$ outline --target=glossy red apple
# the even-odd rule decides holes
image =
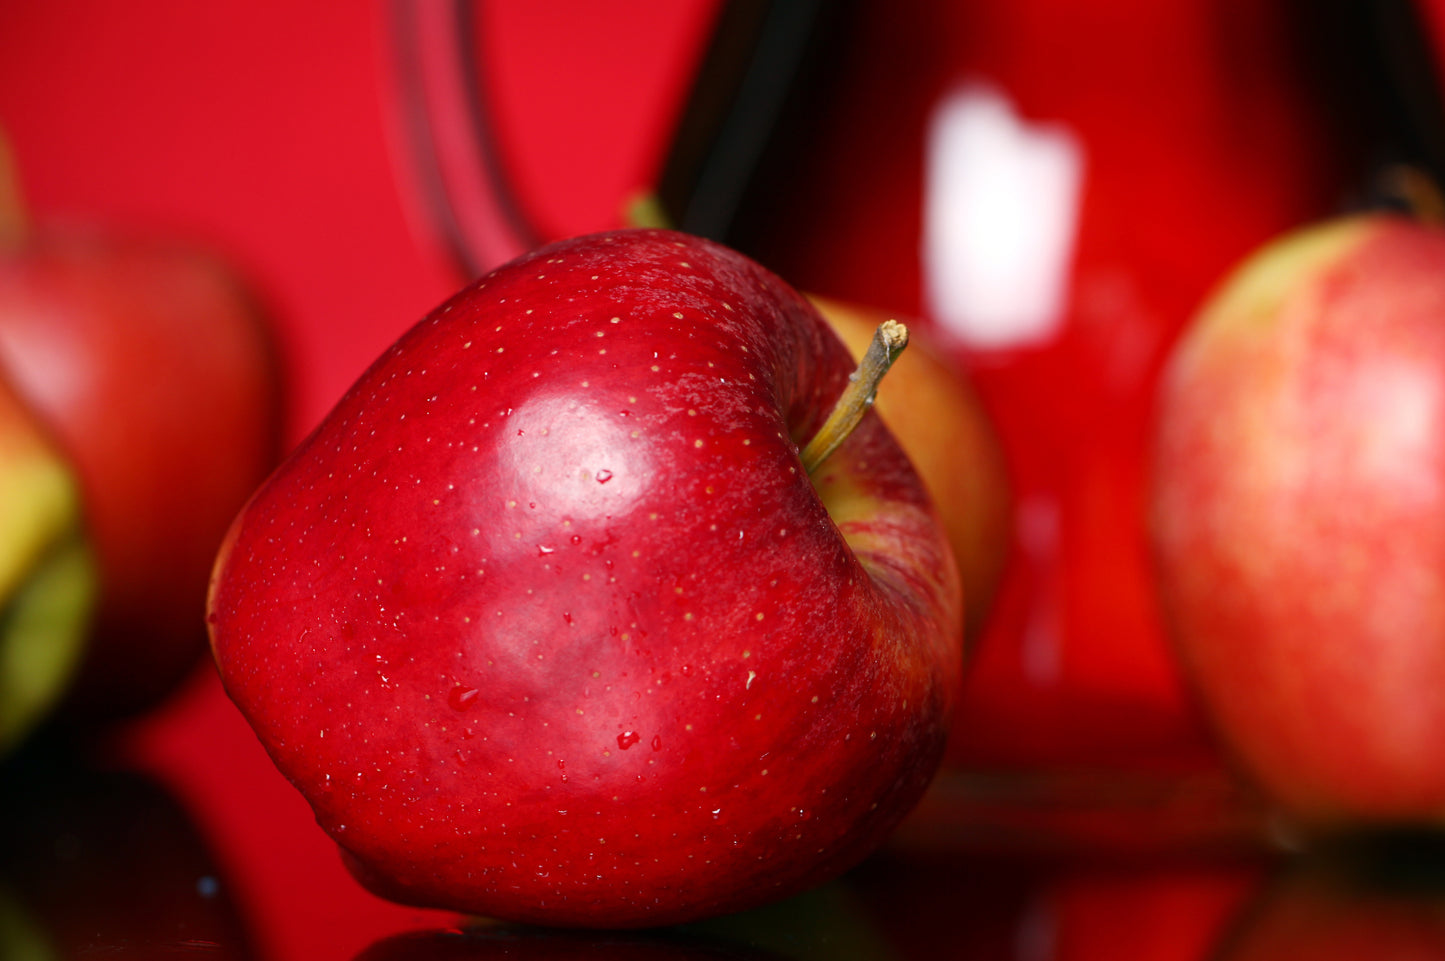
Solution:
[[[80,713],[103,714],[135,709],[168,690],[205,650],[204,601],[210,562],[231,518],[278,456],[278,377],[275,353],[261,311],[234,271],[212,255],[187,245],[84,231],[37,230],[0,244],[0,373],[50,429],[80,479],[88,537],[99,561],[101,597],[71,702]]]
[[[1445,817],[1445,509],[1445,233],[1399,217],[1363,215],[1305,229],[1266,248],[1238,270],[1202,313],[1173,356],[1159,404],[1152,523],[1162,594],[1183,660],[1220,735],[1246,770],[1298,819],[1319,826],[1364,822],[1441,822]]]
[[[671,923],[775,900],[844,870],[881,841],[920,795],[937,765],[960,680],[962,610],[953,556],[920,481],[880,419],[869,414],[810,475],[815,439],[855,365],[810,304],[752,261],[707,241],[668,231],[621,231],[554,244],[502,267],[440,307],[381,357],[241,512],[218,559],[209,606],[213,648],[225,688],[365,885],[394,900],[545,924],[621,927]]]

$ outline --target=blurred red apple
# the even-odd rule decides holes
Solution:
[[[279,416],[279,375],[276,355],[262,311],[234,271],[213,254],[186,244],[85,230],[19,229],[15,217],[0,215],[0,372],[51,433],[79,478],[87,534],[99,563],[100,605],[70,701],[80,713],[108,714],[138,708],[170,688],[205,649],[204,602],[210,562],[230,520],[277,458]]]
[[[1224,743],[1273,798],[1305,823],[1322,826],[1361,822],[1445,822],[1445,505],[1445,232],[1395,216],[1361,215],[1305,229],[1269,246],[1241,267],[1206,307],[1177,349],[1161,389],[1151,525],[1163,598],[1183,661]]]

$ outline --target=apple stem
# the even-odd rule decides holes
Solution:
[[[800,455],[806,471],[811,474],[841,445],[858,425],[874,402],[880,382],[907,345],[908,333],[906,325],[891,319],[883,322],[877,329],[863,357],[821,428],[805,446]]]

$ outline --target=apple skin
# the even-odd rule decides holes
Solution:
[[[217,560],[208,615],[220,678],[278,767],[304,795],[354,873],[374,892],[394,900],[553,926],[635,927],[675,923],[771,902],[842,872],[879,844],[920,796],[937,767],[961,680],[961,595],[953,558],[923,486],[885,426],[871,413],[810,479],[797,448],[817,431],[854,368],[846,349],[807,302],[762,267],[714,243],[665,230],[605,233],[550,245],[500,268],[440,307],[380,358],[241,512]]]
[[[83,533],[78,483],[63,455],[32,412],[0,377],[0,757],[9,753],[51,712],[68,687],[80,661],[95,594],[94,563]]]
[[[83,662],[66,707],[79,716],[108,716],[135,711],[167,692],[205,653],[204,601],[212,559],[232,517],[279,456],[280,378],[277,354],[262,310],[239,278],[217,257],[193,246],[157,239],[106,235],[95,230],[51,230],[0,247],[0,371],[49,428],[79,475],[89,538],[99,566],[101,596]]]
[[[911,343],[879,387],[876,404],[879,414],[909,457],[933,499],[953,549],[962,580],[965,603],[965,636],[971,646],[980,637],[1007,561],[1012,537],[1012,488],[996,432],[977,395],[960,371],[922,338],[923,324],[910,323]],[[861,360],[877,327],[892,314],[819,296],[809,297],[857,360]]]
[[[1276,803],[1311,831],[1365,823],[1440,823],[1445,814],[1445,566],[1445,232],[1389,215],[1359,215],[1304,229],[1267,247],[1241,267],[1208,304],[1179,345],[1163,381],[1156,438],[1151,521],[1162,598],[1181,658],[1223,743]]]

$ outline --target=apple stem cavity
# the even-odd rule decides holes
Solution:
[[[800,454],[805,470],[811,475],[850,435],[873,404],[881,380],[908,344],[908,330],[904,324],[892,319],[885,321],[877,328],[866,352],[821,428],[804,447]]]

